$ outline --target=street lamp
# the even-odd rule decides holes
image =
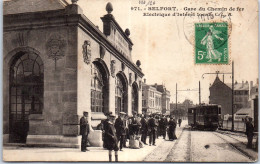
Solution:
[[[209,74],[215,74],[219,75],[217,74],[222,74],[223,76],[223,84],[224,82],[224,75],[227,74],[231,74],[232,76],[232,97],[231,95],[232,101],[231,100],[232,104],[232,126],[231,131],[234,131],[234,61],[232,61],[232,72],[221,72],[217,71],[214,73],[206,73],[202,74],[202,78],[204,79],[204,75]]]

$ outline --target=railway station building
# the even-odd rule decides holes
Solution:
[[[84,15],[82,10],[75,0],[71,3],[65,0],[14,0],[4,2],[3,47],[3,143],[25,143],[29,145],[41,145],[65,147],[79,147],[81,138],[79,134],[79,120],[85,110],[89,113],[89,122],[91,126],[89,137],[90,144],[94,146],[102,146],[102,132],[95,129],[101,120],[106,118],[104,113],[111,112],[118,114],[121,110],[131,115],[133,111],[142,112],[142,96],[141,82],[144,75],[140,67],[140,61],[133,63],[131,53],[133,44],[130,38],[130,31],[122,29],[112,14],[113,8],[111,3],[104,4],[104,14],[101,18],[103,24],[102,31],[97,27]]]

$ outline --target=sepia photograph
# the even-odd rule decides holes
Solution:
[[[258,0],[118,0],[2,0],[3,9],[2,92],[3,101],[2,124],[3,129],[2,140],[2,156],[4,162],[184,162],[239,162],[250,163],[258,161],[258,111],[259,61],[258,40],[259,13]]]

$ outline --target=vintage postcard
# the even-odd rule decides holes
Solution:
[[[114,0],[3,0],[3,48],[2,52],[3,68],[3,161],[86,162],[253,162],[258,161],[258,50],[258,0]]]

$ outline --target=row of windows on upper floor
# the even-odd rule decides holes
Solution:
[[[250,92],[246,90],[243,90],[239,91],[234,91],[234,94],[237,95],[248,95],[249,93]]]
[[[161,99],[157,99],[154,101],[155,100],[151,100],[147,101],[150,103],[149,104],[148,103],[149,107],[159,107],[163,104],[161,104]],[[147,102],[146,100],[142,100],[142,105],[143,107],[147,106]]]

